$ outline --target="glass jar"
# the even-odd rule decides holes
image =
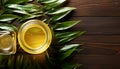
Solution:
[[[19,27],[18,36],[18,41],[20,45],[21,48],[28,53],[33,54],[38,54],[42,53],[47,50],[47,49],[50,45],[52,40],[52,34],[50,29],[48,25],[42,21],[38,20],[30,20],[21,25],[20,29]]]
[[[4,55],[15,54],[16,52],[16,32],[17,30],[15,26],[8,24],[6,24],[0,23],[0,54]]]

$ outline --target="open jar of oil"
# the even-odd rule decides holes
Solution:
[[[0,54],[4,55],[15,54],[16,52],[16,32],[17,28],[16,30],[15,26],[8,24],[4,24],[0,23]]]
[[[51,43],[52,39],[52,34],[50,29],[48,25],[42,21],[38,20],[30,20],[26,22],[22,25],[21,26],[19,29],[18,34],[18,41],[20,45],[21,48],[28,53],[33,54],[38,54],[42,53],[47,50],[47,49]]]

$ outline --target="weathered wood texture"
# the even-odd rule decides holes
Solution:
[[[76,55],[73,59],[73,61],[79,63],[83,64],[83,66],[78,69],[120,69],[120,0],[68,0],[69,4],[67,5],[70,6],[77,7],[77,9],[72,15],[71,21],[72,20],[81,20],[81,23],[80,23],[73,28],[71,29],[74,30],[82,30],[86,31],[85,35],[82,36],[78,38],[71,42],[74,43],[84,43],[84,47],[83,45],[84,50],[78,55]]]

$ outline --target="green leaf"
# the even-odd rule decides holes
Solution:
[[[51,17],[50,21],[53,22],[59,21],[61,19],[70,13],[72,11],[68,11],[60,14],[55,15],[52,17]]]
[[[2,2],[4,1],[0,0],[0,7],[4,4]]]
[[[8,30],[12,31],[16,31],[17,29],[14,25],[10,24],[2,23],[0,23],[0,29]]]
[[[81,21],[65,21],[67,22],[57,23],[55,26],[55,30],[65,30],[70,28],[74,26],[80,22]]]
[[[3,12],[3,14],[12,14],[12,10],[7,8],[2,10]]]
[[[8,63],[7,64],[9,69],[14,69],[15,57],[16,56],[10,55],[9,60],[8,58]]]
[[[6,0],[6,4],[15,4],[26,3],[31,1],[33,0]]]
[[[30,15],[25,15],[19,19],[19,22],[21,22],[27,19],[32,19],[33,18],[42,16],[42,14],[28,14]]]
[[[47,14],[52,15],[59,14],[64,12],[71,11],[77,8],[71,7],[64,7],[62,8],[50,11],[47,12]]]
[[[56,1],[58,0],[37,0],[41,3],[45,3],[46,4],[51,3]]]
[[[66,63],[62,65],[62,69],[76,69],[80,66],[82,65],[80,64],[76,64]]]
[[[59,57],[61,57],[58,59],[63,60],[67,58],[67,57],[71,56],[71,55],[75,50],[76,52],[76,47],[73,48],[61,53]]]
[[[8,56],[0,55],[0,62],[4,62],[4,61],[7,57]]]
[[[57,32],[55,35],[56,38],[63,38],[70,37],[78,33],[82,35],[84,32],[76,31],[72,31],[74,32]]]
[[[7,22],[15,19],[19,17],[18,16],[11,14],[2,14],[4,15],[0,15],[0,21],[3,22]]]
[[[17,68],[15,69],[22,69],[24,60],[22,59],[24,58],[23,55],[17,55],[15,67]]]
[[[44,9],[48,10],[55,7],[59,6],[67,0],[58,0],[58,1],[51,3],[48,4],[44,6]]]
[[[57,44],[58,43],[59,44],[63,44],[72,40],[83,34],[85,32],[66,32],[62,33],[58,33],[54,36],[57,38],[58,38]]]
[[[75,47],[79,47],[81,45],[79,44],[68,44],[70,45],[66,45],[60,49],[60,52],[66,51],[70,49]]]
[[[9,8],[20,10],[23,10],[29,12],[33,12],[40,11],[41,10],[40,6],[33,4],[20,5],[16,4],[10,4],[6,6]]]
[[[21,69],[31,69],[32,65],[31,61],[29,57],[26,57],[26,58],[23,63],[23,68]]]
[[[66,45],[59,49],[61,50],[59,50],[60,56],[60,60],[63,60],[68,57],[75,51],[76,51],[76,49],[81,45],[79,44],[68,44],[70,45]]]
[[[16,13],[23,14],[30,14],[26,12],[27,11],[21,10],[13,10],[11,11]]]
[[[5,0],[0,0],[0,7],[4,6]]]
[[[1,15],[5,12],[3,10],[0,10],[0,15]]]

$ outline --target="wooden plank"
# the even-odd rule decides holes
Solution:
[[[73,17],[69,20],[80,20],[82,21],[73,28],[71,29],[74,30],[82,30],[86,31],[86,34],[120,34],[120,30],[119,32],[120,28],[120,22],[119,24],[120,20],[120,17]]]
[[[73,15],[76,16],[120,16],[120,0],[68,0],[69,2],[67,6],[70,6],[78,8],[77,9]]]
[[[78,54],[81,55],[114,55],[119,53],[119,51],[112,49],[110,49],[106,47],[107,48],[101,47],[88,46],[84,44],[82,48],[84,49]]]
[[[78,24],[70,30],[83,30],[87,31],[84,35],[72,41],[71,43],[83,43],[84,45],[82,46],[84,50],[74,57],[73,56],[73,61],[76,63],[80,63],[84,65],[78,69],[120,69],[120,30],[120,17],[116,17],[116,16],[120,16],[120,0],[69,0],[69,2],[68,6],[72,6],[77,8],[74,13],[70,14],[73,16],[70,20],[81,20],[82,22]],[[108,17],[109,16],[111,17]]]
[[[83,50],[82,54],[90,54],[91,55],[92,54],[101,55],[116,54],[120,55],[120,35],[84,35],[72,41],[71,43],[83,43],[84,45],[83,46],[84,50]]]
[[[108,55],[110,56],[106,55],[77,55],[77,56],[73,58],[75,62],[83,64],[84,65],[80,68],[78,69],[120,69],[120,65],[119,67],[120,63],[120,55]],[[79,61],[78,62],[78,60],[79,60]]]

